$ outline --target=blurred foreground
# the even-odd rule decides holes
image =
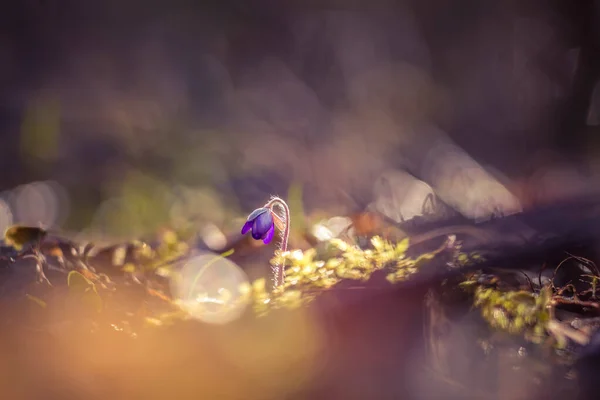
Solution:
[[[103,258],[103,249],[85,259],[89,266],[53,262],[45,266],[52,286],[35,282],[34,264],[4,248],[3,256],[22,260],[1,265],[2,392],[10,398],[157,398],[298,398],[403,398],[408,399],[451,398],[556,399],[580,393],[580,399],[594,398],[588,387],[593,366],[578,367],[582,361],[595,362],[598,305],[595,288],[600,273],[593,262],[598,234],[597,198],[477,224],[451,225],[412,220],[398,226],[412,231],[410,238],[393,243],[373,235],[366,247],[354,244],[362,239],[355,224],[349,241],[327,238],[312,248],[279,256],[288,258],[284,291],[268,291],[264,277],[249,279],[233,260],[264,259],[264,249],[238,244],[225,257],[190,256],[170,267],[172,285],[161,286],[164,274],[158,266],[176,245],[164,242],[151,251],[163,259],[144,261],[149,250],[142,245],[134,258],[122,265]],[[249,303],[237,303],[246,292]],[[198,303],[190,309],[186,300]]]

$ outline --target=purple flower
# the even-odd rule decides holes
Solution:
[[[252,232],[252,237],[256,240],[262,239],[265,244],[268,244],[273,238],[275,229],[273,216],[272,216],[270,208],[263,207],[255,210],[249,215],[241,231],[242,234],[246,234],[250,229]]]

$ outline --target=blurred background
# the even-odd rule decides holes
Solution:
[[[306,212],[317,209],[338,214],[374,202],[377,208],[395,219],[402,206],[405,214],[416,214],[408,190],[419,179],[418,197],[431,188],[445,201],[469,217],[485,218],[494,210],[509,211],[582,188],[579,180],[595,176],[593,125],[599,121],[596,89],[598,36],[594,1],[382,1],[371,4],[357,1],[206,1],[63,1],[25,0],[2,6],[0,14],[0,147],[1,179],[0,225],[23,222],[78,231],[86,229],[121,237],[136,236],[166,224],[209,220],[218,226],[259,206],[271,194],[285,196],[292,184],[302,187]]]
[[[600,70],[600,7],[598,1],[526,0],[397,0],[363,1],[257,0],[253,1],[129,0],[19,0],[0,5],[0,229],[20,223],[122,240],[148,235],[165,227],[198,230],[216,227],[225,232],[238,232],[246,215],[274,194],[290,199],[295,227],[303,218],[334,217],[371,208],[398,222],[420,215],[431,193],[468,219],[483,220],[593,190],[599,178]],[[404,291],[361,302],[326,317],[302,310],[259,323],[240,320],[228,328],[207,326],[153,333],[128,353],[130,343],[110,337],[77,342],[77,335],[59,335],[51,340],[37,332],[8,333],[2,341],[6,362],[0,366],[0,386],[22,385],[13,398],[99,398],[171,398],[195,398],[203,391],[219,398],[317,398],[440,398],[454,383],[431,384],[430,377],[412,364],[424,319],[420,294]],[[531,398],[542,386],[526,363],[520,344],[499,355],[499,367],[480,367],[472,345],[478,340],[467,314],[459,314],[461,322],[441,349],[455,362],[450,369],[475,385],[470,398],[487,398],[476,391],[496,385],[500,398]],[[432,301],[430,320],[442,320],[442,300]],[[163,352],[159,345],[174,337],[182,340]],[[561,395],[549,387],[539,398]],[[491,386],[480,382],[500,376]],[[114,332],[126,329],[113,324]]]

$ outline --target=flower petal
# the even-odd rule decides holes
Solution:
[[[269,211],[269,209],[263,207],[255,210],[247,216],[247,221],[252,221],[254,220],[262,214]]]
[[[253,229],[251,234],[253,238],[253,239],[258,240],[260,240],[262,237],[259,232]]]
[[[257,219],[255,219],[252,221],[252,236],[255,240],[259,240],[262,238],[263,234],[263,232],[260,232],[258,228]]]
[[[254,221],[253,225],[252,230],[257,232],[257,233],[261,238],[273,227],[274,223],[273,218],[270,212],[266,212],[259,215]]]
[[[252,221],[247,221],[243,226],[241,232],[242,235],[246,234],[252,227],[253,223]]]
[[[274,236],[274,234],[275,228],[273,224],[270,229],[268,231],[264,236],[263,238],[263,242],[266,244],[270,243]]]

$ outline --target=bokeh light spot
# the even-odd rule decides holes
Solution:
[[[58,183],[51,181],[46,182],[34,182],[20,186],[11,191],[9,197],[10,202],[14,215],[14,222],[16,223],[36,226],[53,227],[62,223],[68,214],[69,205],[67,192]]]
[[[0,231],[4,232],[9,226],[13,224],[13,217],[12,212],[10,207],[5,200],[4,200],[0,198]]]
[[[225,324],[240,318],[247,306],[244,295],[240,289],[249,282],[247,276],[239,266],[223,257],[212,253],[205,253],[190,259],[184,266],[176,278],[172,279],[172,291],[182,306],[192,317],[207,323],[218,324]]]

